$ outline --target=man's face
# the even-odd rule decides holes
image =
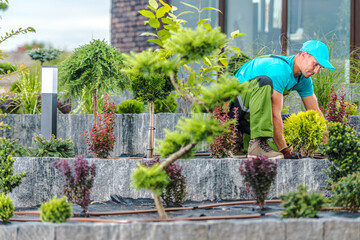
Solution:
[[[306,78],[308,78],[317,73],[323,68],[317,61],[314,57],[306,52],[301,53],[305,55],[303,55],[304,58],[303,63],[301,67],[301,71],[302,75]]]

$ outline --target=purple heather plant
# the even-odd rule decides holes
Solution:
[[[249,159],[244,159],[242,165],[240,162],[240,167],[239,169],[242,177],[244,177],[244,180],[247,191],[252,194],[256,201],[261,211],[264,207],[264,203],[269,191],[272,184],[275,180],[277,172],[277,168],[278,160],[274,161],[262,155],[260,155],[255,158]]]
[[[172,203],[176,205],[181,205],[184,203],[186,195],[186,180],[182,173],[183,167],[181,166],[176,162],[174,162],[164,169],[168,175],[170,179],[169,183],[164,190],[163,194],[161,196],[162,200],[168,205]],[[142,161],[141,164],[147,167],[149,167],[157,163],[161,163],[159,157],[154,157],[153,159],[146,161]]]
[[[215,137],[213,139],[213,144],[210,145],[210,150],[213,156],[217,158],[221,158],[226,157],[230,154],[228,154],[229,151],[233,146],[236,142],[235,141],[237,135],[237,131],[236,122],[232,123],[231,122],[228,126],[229,132]],[[224,107],[219,106],[215,108],[213,114],[213,118],[217,119],[219,120],[221,125],[228,124],[230,120],[231,121],[236,120],[238,115],[238,108],[233,108],[234,118],[235,119],[231,119],[229,116],[229,112],[230,112],[228,103],[224,103]]]
[[[77,155],[74,160],[74,168],[75,172],[73,175],[69,164],[66,159],[62,159],[58,162],[54,162],[53,166],[58,170],[59,170],[64,177],[64,183],[62,193],[67,197],[70,202],[77,204],[82,207],[84,213],[86,214],[90,203],[90,191],[93,185],[94,179],[96,175],[96,167],[94,163],[90,165],[86,159],[81,155]]]

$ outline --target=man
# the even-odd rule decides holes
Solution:
[[[288,56],[273,55],[257,58],[245,63],[240,69],[235,72],[235,77],[239,79],[239,82],[245,84],[248,91],[244,91],[237,98],[231,106],[239,109],[238,125],[239,139],[235,142],[239,143],[231,151],[233,157],[237,157],[241,156],[242,146],[241,139],[245,140],[243,145],[246,150],[247,142],[249,142],[248,151],[248,156],[251,157],[262,154],[270,158],[299,158],[299,155],[290,151],[286,144],[283,133],[283,129],[281,113],[283,106],[283,96],[294,90],[296,90],[301,97],[306,110],[317,110],[322,117],[323,115],[318,105],[316,97],[313,90],[313,85],[311,76],[319,72],[323,68],[327,68],[333,71],[334,68],[329,61],[329,51],[326,45],[319,41],[312,40],[305,42],[297,55],[286,57]],[[274,151],[269,145],[268,140],[272,138],[280,152]]]

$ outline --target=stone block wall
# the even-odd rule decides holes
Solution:
[[[113,47],[119,48],[121,52],[126,53],[132,51],[139,52],[150,47],[154,48],[154,47],[158,46],[152,42],[148,42],[149,37],[140,36],[141,33],[146,32],[151,32],[155,33],[154,29],[148,25],[144,25],[145,17],[138,13],[139,10],[145,9],[148,4],[148,0],[112,0],[111,11],[111,43]]]

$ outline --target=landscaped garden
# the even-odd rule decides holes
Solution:
[[[350,124],[358,122],[358,104],[345,101],[346,93],[334,85],[322,100],[323,119],[315,110],[284,116],[284,132],[286,141],[293,150],[300,153],[303,158],[295,160],[274,160],[261,155],[250,159],[231,159],[229,152],[236,140],[236,121],[228,118],[229,105],[244,89],[233,76],[230,68],[236,68],[249,59],[230,43],[243,34],[238,31],[233,32],[230,38],[209,24],[210,19],[201,19],[201,13],[206,10],[219,11],[211,8],[200,8],[187,4],[199,17],[196,29],[185,28],[181,16],[189,12],[176,13],[176,8],[161,1],[149,0],[149,5],[139,13],[147,18],[146,22],[157,32],[141,34],[158,45],[158,50],[151,49],[138,53],[124,54],[104,41],[94,40],[76,49],[71,55],[58,60],[60,52],[53,49],[32,51],[28,54],[41,65],[50,61],[59,61],[58,133],[47,140],[39,131],[41,108],[41,80],[39,67],[11,66],[3,74],[17,78],[9,93],[1,95],[0,104],[4,119],[1,123],[0,154],[0,239],[16,239],[46,236],[50,239],[98,237],[112,239],[168,239],[169,234],[179,233],[171,238],[229,239],[236,238],[253,239],[327,239],[360,235],[359,221],[360,193],[360,126]],[[134,97],[117,105],[112,101],[126,90]],[[57,224],[26,224],[22,222],[48,222]],[[105,225],[81,224],[81,222],[97,222]]]

